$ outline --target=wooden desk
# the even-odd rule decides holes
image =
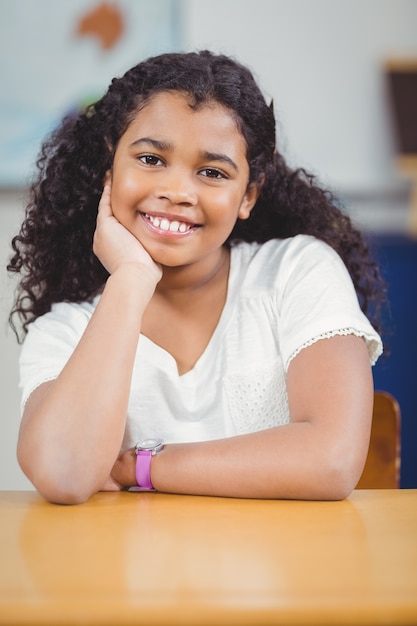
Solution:
[[[48,504],[33,492],[0,492],[0,624],[38,624],[43,626],[78,623],[118,626],[125,624],[181,624],[196,625],[327,624],[417,624],[417,490],[367,491],[354,491],[349,500],[327,503],[249,500],[174,496],[154,493],[100,493],[83,505],[68,507]]]

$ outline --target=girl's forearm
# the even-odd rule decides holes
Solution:
[[[82,501],[100,489],[109,475],[113,464],[119,452],[124,432],[131,377],[140,330],[141,318],[155,288],[155,282],[149,273],[132,264],[117,271],[108,280],[98,305],[77,347],[58,378],[35,391],[29,400],[23,417],[18,447],[18,455],[22,468],[38,490],[51,500],[60,501]]]
[[[251,434],[215,441],[192,444],[167,445],[163,452],[153,457],[151,468],[151,478],[156,489],[167,492],[215,496],[254,498],[312,499],[340,499],[346,497],[355,486],[362,468],[362,459],[349,449],[347,442],[331,436],[327,438],[313,422],[296,422]]]
[[[151,467],[151,480],[157,491],[197,495],[251,498],[308,499],[341,499],[347,496],[355,486],[362,470],[364,452],[356,446],[352,446],[345,440],[323,432],[319,425],[309,421],[292,423],[245,435],[207,442],[166,445],[163,451],[152,458]],[[113,467],[112,477],[126,487],[136,485],[135,469],[136,459],[133,448],[124,452]]]

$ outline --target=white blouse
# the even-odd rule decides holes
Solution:
[[[205,350],[191,371],[179,376],[174,357],[144,336],[140,335],[133,374],[123,448],[132,447],[141,437],[160,436],[168,443],[209,440],[251,432],[287,423],[290,419],[286,388],[286,374],[290,361],[304,348],[323,338],[339,335],[353,334],[365,338],[372,365],[382,352],[382,341],[360,309],[352,281],[341,259],[333,249],[313,237],[300,235],[286,240],[272,240],[264,244],[241,243],[232,247],[227,299],[219,322]],[[31,324],[21,352],[20,363],[22,407],[33,390],[43,382],[56,378],[75,348],[93,313],[99,296],[91,303],[60,303],[53,306],[52,310]]]

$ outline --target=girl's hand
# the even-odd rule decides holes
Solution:
[[[101,491],[120,491],[123,489],[122,485],[121,485],[110,476],[109,476],[105,483],[100,490]]]
[[[106,183],[104,187],[101,199],[99,204],[96,228],[94,235],[93,246],[93,251],[110,274],[112,274],[124,264],[134,264],[139,266],[145,270],[149,271],[156,282],[160,280],[162,273],[160,266],[156,264],[140,243],[116,218],[113,213],[111,206],[111,188],[110,183]]]
[[[114,464],[110,475],[101,489],[103,491],[115,491],[134,486],[136,485],[136,455],[133,447],[121,453]]]

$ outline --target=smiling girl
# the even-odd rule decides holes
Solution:
[[[23,471],[46,499],[60,503],[80,503],[98,491],[130,488],[188,494],[265,498],[344,499],[357,484],[366,458],[372,414],[373,388],[371,366],[382,351],[380,336],[365,316],[384,295],[377,269],[359,232],[306,171],[290,169],[277,149],[274,116],[248,69],[228,57],[205,52],[163,55],[144,61],[113,82],[104,97],[76,118],[66,119],[43,147],[24,222],[13,242],[14,253],[8,270],[20,273],[20,290],[10,318],[20,317],[25,337],[21,355],[22,416],[17,455]]]

